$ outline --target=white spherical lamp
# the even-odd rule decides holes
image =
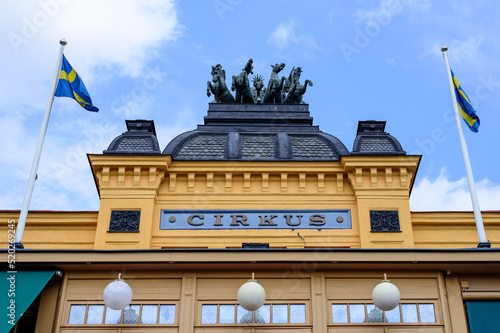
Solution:
[[[263,287],[254,278],[254,273],[252,273],[252,279],[249,280],[240,287],[237,294],[238,303],[247,311],[254,311],[260,308],[264,304],[266,295]]]
[[[381,310],[388,311],[392,310],[397,307],[400,301],[400,292],[398,288],[387,279],[386,274],[384,274],[384,278],[373,290],[372,295],[372,299],[375,306]]]
[[[103,300],[106,306],[114,310],[121,310],[128,306],[132,300],[133,295],[131,287],[125,282],[121,278],[121,273],[119,273],[118,280],[116,280],[107,285],[103,293]]]

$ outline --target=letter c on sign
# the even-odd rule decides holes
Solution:
[[[195,226],[200,226],[204,224],[204,222],[201,222],[197,223],[193,222],[193,218],[197,218],[201,220],[205,219],[204,218],[204,215],[190,215],[187,219],[187,221],[190,225]]]

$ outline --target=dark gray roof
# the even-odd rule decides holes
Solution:
[[[209,134],[201,135],[197,134],[190,137],[189,140],[186,140],[183,145],[178,152],[177,156],[181,159],[186,160],[218,160],[224,158],[224,149],[226,141],[226,135],[213,134]]]
[[[351,154],[360,155],[405,155],[406,153],[403,149],[398,140],[388,133],[384,132],[386,121],[376,121],[370,120],[368,121],[359,121],[358,126],[357,135],[354,142]]]
[[[335,137],[320,131],[318,127],[312,125],[313,121],[307,104],[249,104],[227,103],[210,103],[208,112],[203,125],[198,125],[197,129],[182,134],[172,140],[164,150],[163,154],[171,155],[174,160],[233,160],[252,161],[271,160],[326,161],[339,160],[340,156],[350,154],[345,146]]]
[[[360,121],[351,154],[337,138],[319,130],[318,126],[314,126],[307,104],[249,104],[227,103],[210,103],[208,113],[204,120],[204,124],[200,125],[194,130],[182,134],[173,139],[164,150],[162,154],[171,155],[174,160],[193,161],[197,160],[216,161],[222,160],[247,161],[338,161],[342,155],[405,155],[406,153],[394,137],[385,132],[385,121]],[[113,140],[104,154],[154,155],[161,153],[156,134],[153,120],[126,120],[128,130]]]
[[[294,159],[316,159],[320,160],[325,159],[333,159],[336,157],[334,153],[330,148],[327,142],[322,137],[318,136],[298,136],[292,135],[292,155]]]
[[[151,120],[126,120],[127,132],[123,133],[112,141],[107,150],[103,150],[103,154],[125,154],[140,155],[161,154],[153,121]]]

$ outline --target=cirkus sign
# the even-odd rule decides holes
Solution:
[[[209,229],[351,229],[351,223],[350,210],[162,210],[160,220],[160,230]]]

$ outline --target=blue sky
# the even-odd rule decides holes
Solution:
[[[55,100],[30,208],[40,210],[98,210],[99,202],[86,154],[103,152],[114,138],[126,130],[124,119],[153,119],[162,150],[173,137],[202,123],[211,98],[206,97],[206,82],[211,79],[210,66],[221,63],[228,77],[239,73],[249,58],[254,59],[254,73],[269,77],[271,64],[285,62],[285,75],[295,66],[303,67],[302,80],[309,79],[315,83],[304,96],[316,124],[325,132],[335,135],[351,150],[359,120],[387,120],[386,131],[396,137],[409,154],[423,154],[411,200],[411,210],[472,210],[444,63],[440,50],[440,45],[447,44],[451,66],[474,105],[481,120],[480,133],[465,132],[482,210],[500,210],[500,149],[498,143],[500,80],[499,1],[364,0],[354,1],[261,1],[239,0],[182,1],[154,0],[150,1],[42,0],[37,1],[3,1],[0,5],[0,101],[0,136],[0,209],[21,209],[24,194],[55,66],[60,38],[67,38],[66,57],[85,82],[95,105],[102,110],[98,113],[87,112],[71,99],[59,98]]]

